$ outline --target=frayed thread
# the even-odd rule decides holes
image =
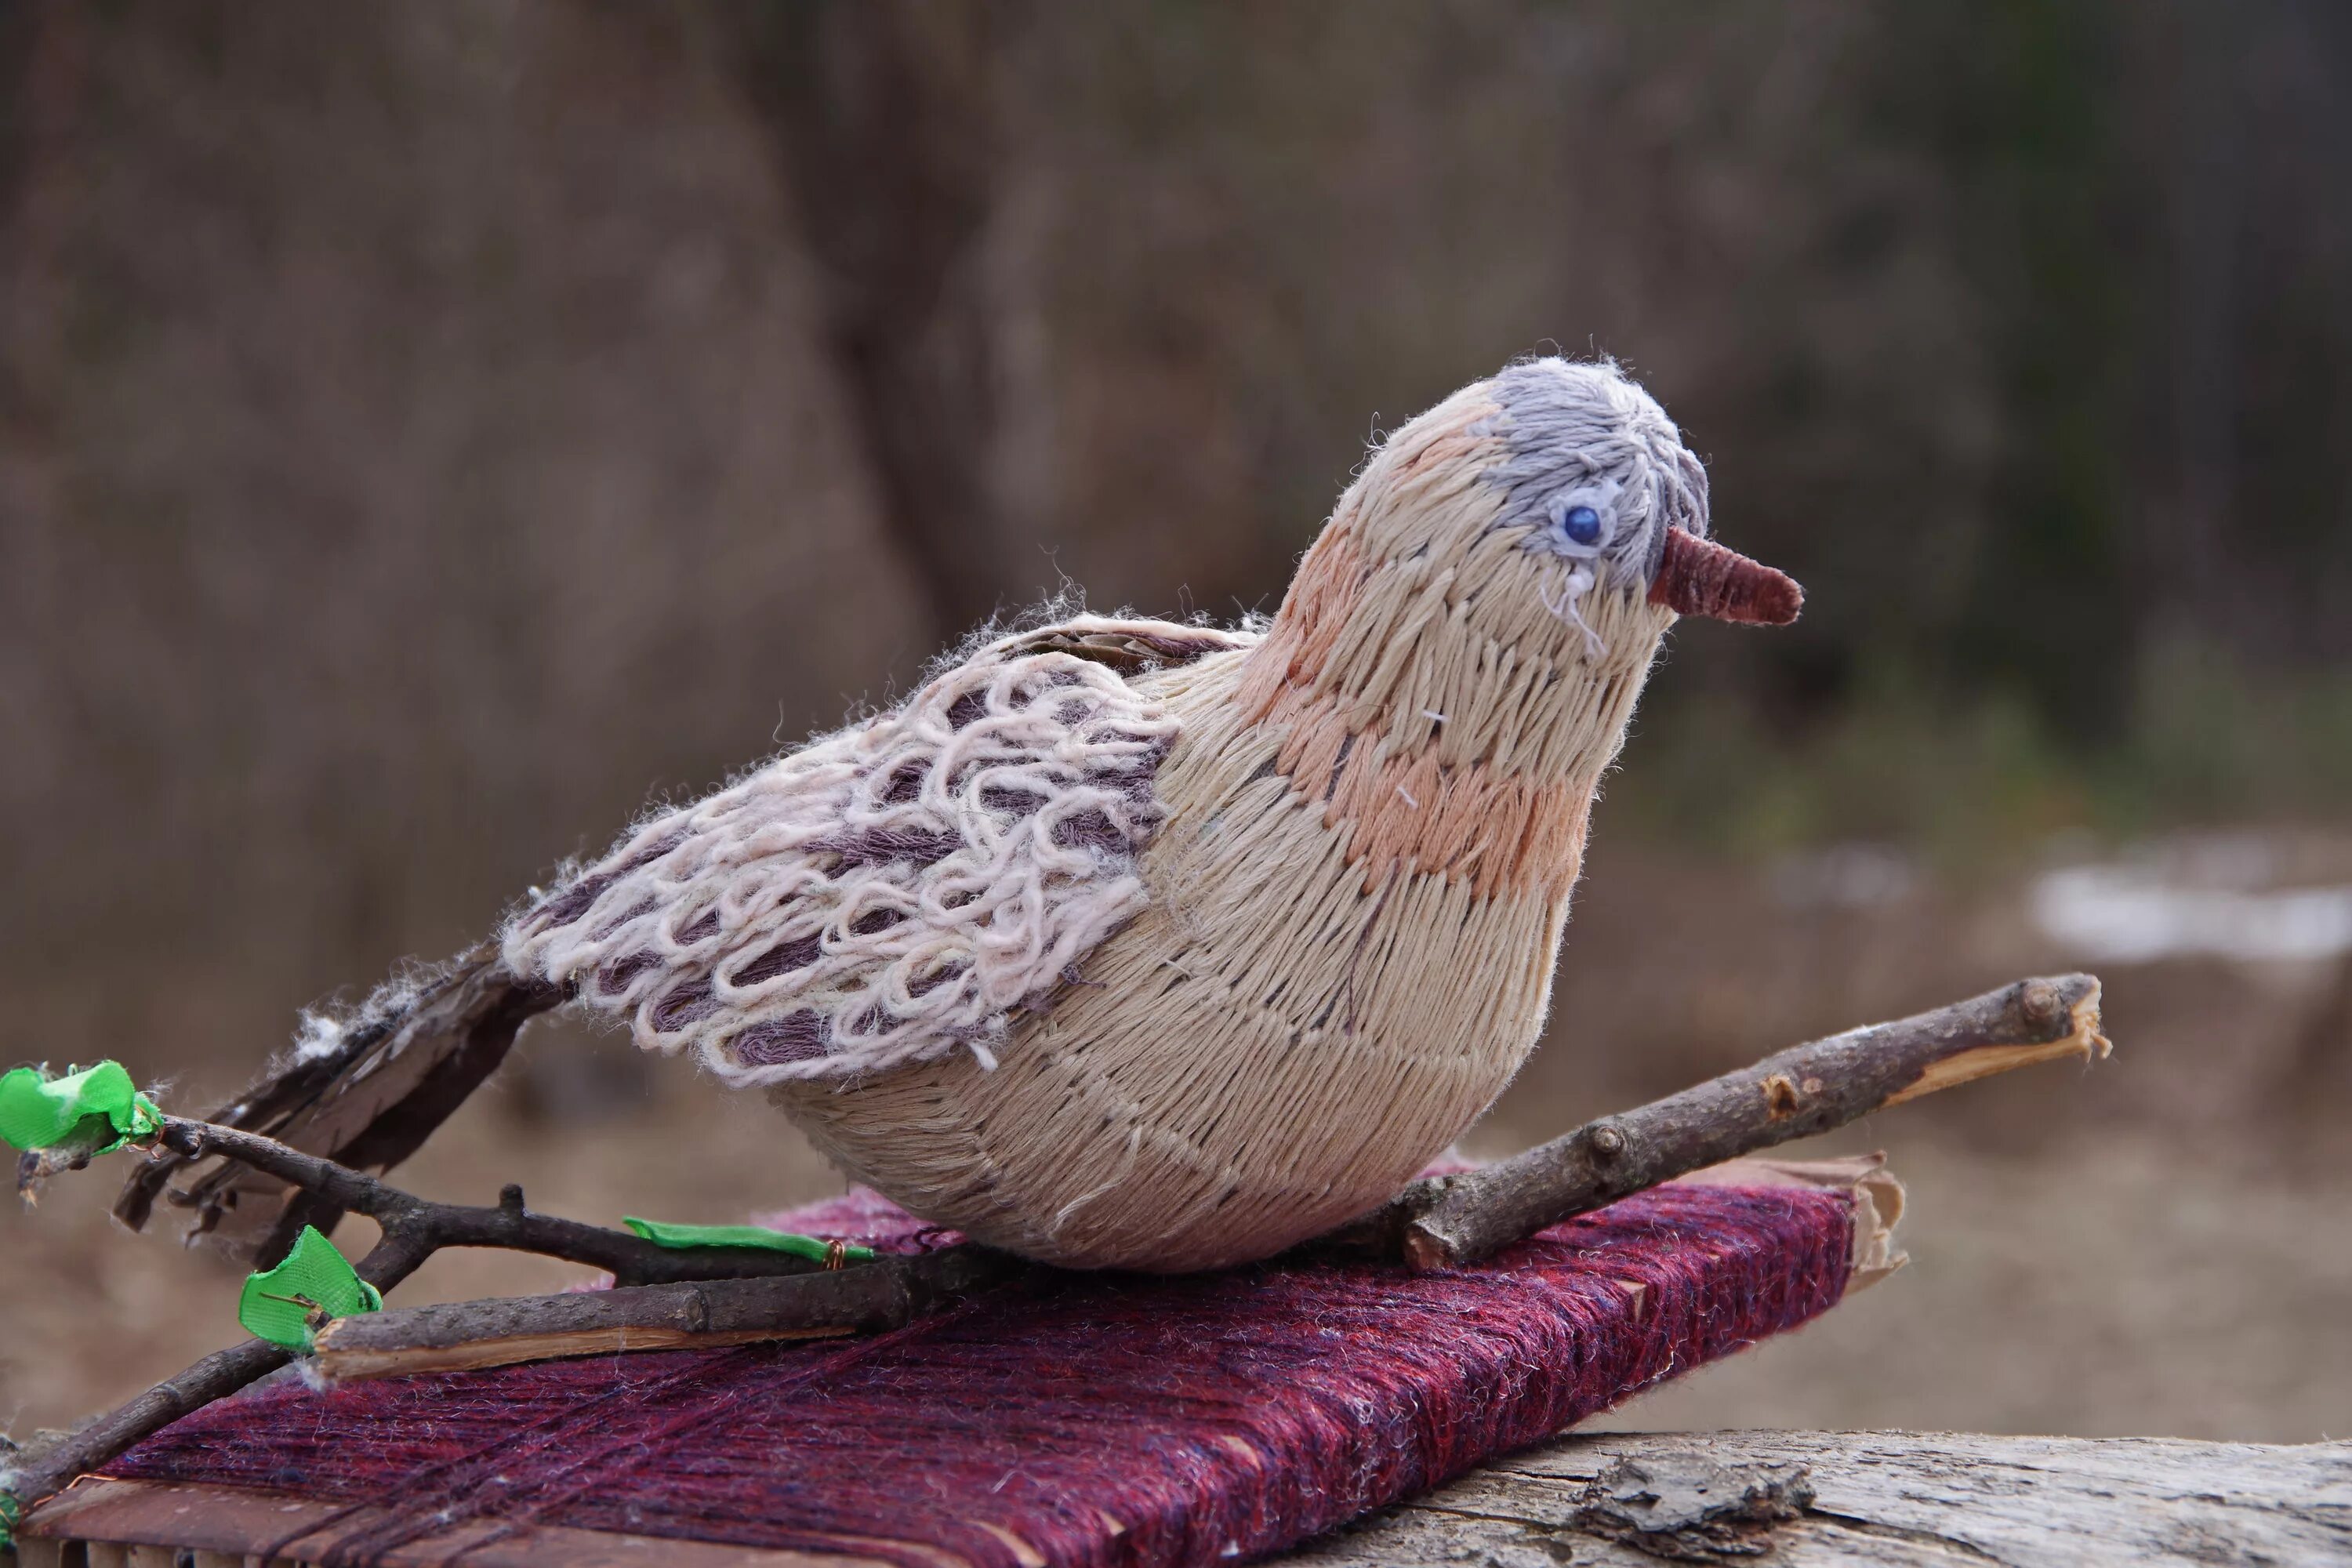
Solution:
[[[1557,600],[1538,584],[1538,596],[1548,612],[1582,634],[1588,658],[1597,663],[1606,657],[1608,650],[1605,643],[1584,619],[1579,603],[1596,584],[1590,564],[1577,563],[1568,572]]]

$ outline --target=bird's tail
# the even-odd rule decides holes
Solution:
[[[354,1167],[383,1171],[409,1157],[500,1064],[525,1023],[567,999],[566,988],[518,975],[500,961],[495,942],[480,945],[431,973],[382,988],[349,1019],[310,1021],[302,1038],[251,1087],[207,1120],[261,1134]],[[131,1175],[115,1205],[114,1215],[133,1230],[144,1227],[158,1198],[193,1211],[196,1233],[220,1233],[263,1268],[281,1258],[307,1224],[329,1232],[341,1216],[341,1209],[241,1166],[158,1150]]]

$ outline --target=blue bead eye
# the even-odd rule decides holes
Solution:
[[[1559,521],[1567,538],[1575,543],[1590,546],[1598,542],[1601,532],[1601,520],[1596,509],[1589,505],[1579,504],[1566,509]]]

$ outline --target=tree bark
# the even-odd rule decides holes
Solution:
[[[1009,1257],[966,1246],[911,1257],[885,1258],[852,1268],[786,1278],[723,1279],[452,1303],[341,1318],[318,1335],[313,1368],[331,1381],[488,1367],[558,1357],[646,1349],[676,1349],[881,1331],[901,1326],[953,1296],[1007,1276],[1019,1266]]]
[[[772,138],[776,163],[823,279],[829,340],[889,533],[919,592],[937,642],[951,645],[1027,586],[1007,576],[992,456],[1004,410],[988,251],[1001,204],[1005,138],[996,98],[1000,54],[1027,19],[1019,7],[942,8],[910,0],[831,0],[801,5],[733,7],[716,13],[722,56],[734,66]]]
[[[27,1508],[65,1488],[84,1472],[100,1468],[152,1433],[275,1372],[295,1358],[292,1351],[257,1338],[215,1352],[93,1421],[40,1445],[29,1446],[0,1466],[0,1491]],[[409,1237],[389,1233],[356,1267],[359,1275],[380,1291],[390,1290],[421,1266],[432,1250]]]
[[[2352,1443],[2280,1447],[2153,1439],[2095,1440],[1894,1432],[1763,1432],[1570,1436],[1502,1458],[1425,1496],[1371,1514],[1278,1560],[1300,1568],[1430,1568],[1475,1563],[1489,1568],[1656,1568],[1660,1562],[1774,1564],[1774,1568],[1982,1568],[1982,1564],[2179,1565],[2209,1568],[2345,1562],[2352,1553]],[[24,1568],[125,1560],[77,1543],[154,1543],[155,1560],[236,1568],[246,1548],[270,1543],[298,1553],[305,1529],[348,1525],[348,1508],[326,1500],[238,1489],[94,1479],[32,1513],[19,1544]],[[490,1564],[647,1562],[719,1568],[785,1561],[785,1555],[694,1542],[506,1521],[473,1521],[430,1543],[444,1560]],[[882,1566],[847,1548],[825,1563]]]
[[[475,1302],[339,1321],[321,1333],[349,1356],[343,1376],[532,1359],[716,1333],[731,1342],[893,1325],[1021,1266],[968,1247],[820,1273],[787,1254],[721,1248],[667,1251],[628,1235],[528,1213],[519,1186],[509,1186],[495,1209],[420,1200],[361,1173],[240,1130],[168,1117],[155,1142],[189,1160],[214,1153],[289,1184],[308,1197],[376,1218],[384,1238],[358,1268],[379,1289],[390,1289],[442,1246],[500,1246],[549,1253],[658,1282],[787,1274],[740,1290],[614,1291],[597,1308],[571,1296]],[[1593,1124],[1482,1171],[1416,1184],[1375,1215],[1309,1246],[1310,1249],[1397,1258],[1418,1268],[1471,1261],[1570,1216],[1685,1173],[1818,1131],[1934,1090],[2066,1055],[2104,1055],[2095,976],[2033,978],[1942,1009],[1802,1045],[1654,1104]],[[285,1352],[257,1343],[217,1353],[78,1432],[22,1456],[0,1473],[0,1489],[29,1506],[177,1417],[283,1364]],[[464,1345],[490,1341],[472,1362]]]
[[[2099,983],[2086,974],[2028,980],[1945,1008],[1798,1047],[1666,1100],[1608,1119],[1479,1172],[1416,1184],[1376,1215],[1301,1249],[1307,1255],[1361,1256],[1425,1268],[1473,1261],[1561,1220],[1692,1172],[1842,1124],[1887,1105],[2011,1068],[2106,1048],[2098,1027]],[[593,1313],[573,1295],[486,1300],[343,1320],[321,1335],[320,1370],[331,1377],[356,1378],[464,1364],[486,1365],[639,1346],[695,1342],[680,1333],[726,1334],[728,1342],[858,1329],[864,1297],[805,1280],[767,1282],[727,1296],[724,1320],[695,1331],[682,1325],[711,1304],[681,1292],[614,1290]],[[854,1272],[909,1267],[914,1260],[885,1259]],[[468,1361],[467,1342],[480,1342],[485,1360]],[[873,1289],[887,1294],[898,1287],[877,1278]]]
[[[2100,983],[2091,975],[2028,979],[1959,1004],[1802,1045],[1634,1110],[1601,1119],[1559,1138],[1477,1171],[1417,1183],[1392,1203],[1334,1239],[1402,1256],[1416,1269],[1462,1265],[1561,1221],[1694,1170],[1834,1129],[1882,1109],[1975,1079],[2068,1056],[2103,1057],[2111,1047],[2099,1029]]]
[[[1980,1568],[1984,1564],[2197,1564],[2210,1568],[2352,1561],[2352,1442],[2277,1447],[2152,1438],[2097,1440],[1927,1433],[1748,1432],[1570,1436],[1498,1460],[1415,1500],[1383,1510],[1291,1554],[1298,1568],[1407,1568],[1478,1562],[1497,1568],[1655,1568],[1661,1560],[1736,1563],[1766,1548],[1776,1568]]]

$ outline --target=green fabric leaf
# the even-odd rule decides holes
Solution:
[[[381,1310],[381,1292],[360,1278],[352,1267],[316,1226],[306,1226],[285,1259],[270,1270],[251,1274],[243,1286],[238,1307],[238,1321],[257,1337],[288,1348],[307,1351],[311,1347],[315,1315],[323,1314],[315,1326],[323,1326],[324,1320]]]
[[[780,1251],[813,1260],[824,1260],[832,1244],[824,1239],[756,1226],[697,1226],[652,1221],[635,1216],[624,1216],[624,1224],[633,1232],[664,1248],[682,1250],[703,1247],[747,1247]],[[870,1247],[845,1245],[841,1255],[845,1261],[869,1262],[876,1255]]]
[[[126,1068],[108,1059],[88,1068],[53,1079],[41,1069],[26,1066],[0,1076],[0,1142],[28,1152],[55,1147],[78,1140],[91,1145],[93,1153],[108,1152],[131,1139],[151,1136],[163,1120],[159,1107],[137,1090]]]
[[[13,1543],[14,1531],[21,1517],[21,1506],[13,1495],[0,1491],[0,1552],[10,1549]]]

